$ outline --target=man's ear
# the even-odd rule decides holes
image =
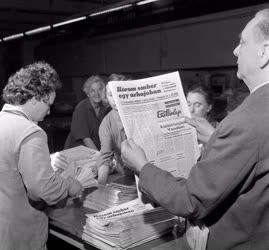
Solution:
[[[207,112],[210,112],[212,110],[212,106],[211,103],[208,107]]]
[[[260,56],[260,68],[262,68],[266,67],[269,63],[269,41],[268,41],[264,43],[259,54]]]
[[[34,96],[31,100],[30,98],[31,103],[34,105],[35,105],[39,102],[38,101]]]

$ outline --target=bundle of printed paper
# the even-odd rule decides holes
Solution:
[[[82,146],[75,147],[51,154],[51,163],[54,170],[66,178],[69,176],[71,176],[76,179],[81,183],[84,188],[98,185],[97,184],[97,180],[95,178],[97,175],[96,160],[99,154],[99,151],[91,149],[87,147]]]
[[[95,214],[88,214],[82,238],[86,241],[100,249],[108,250],[109,249],[128,249],[160,237],[165,234],[171,231],[177,221],[177,217],[160,207],[154,208],[149,204],[143,204],[139,198],[131,201]]]

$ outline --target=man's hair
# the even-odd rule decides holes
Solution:
[[[98,75],[94,75],[90,77],[85,81],[85,84],[84,82],[83,86],[82,90],[84,91],[87,96],[88,94],[90,89],[93,84],[99,82],[103,89],[105,87],[105,83],[103,79]]]
[[[192,93],[198,93],[204,96],[205,99],[208,104],[208,105],[212,105],[213,103],[213,94],[210,88],[205,85],[198,83],[193,85],[188,89],[187,94],[191,92]]]
[[[260,19],[256,25],[255,30],[255,36],[258,41],[262,41],[267,40],[269,39],[269,8],[265,9],[264,9],[256,13],[255,17],[260,17]]]
[[[25,66],[9,77],[8,82],[3,91],[3,99],[6,103],[16,105],[22,105],[34,97],[38,100],[47,99],[48,96],[58,88],[60,88],[62,84],[57,73],[52,66],[47,63],[42,61],[39,61],[32,64]]]

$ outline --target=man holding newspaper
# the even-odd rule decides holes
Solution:
[[[173,214],[196,220],[202,220],[209,229],[209,235],[206,249],[268,249],[269,243],[269,212],[268,208],[269,204],[269,110],[269,8],[258,12],[255,16],[246,26],[240,36],[240,43],[235,49],[233,54],[237,57],[238,69],[238,77],[244,81],[251,93],[239,107],[222,121],[206,145],[199,162],[193,166],[187,179],[174,177],[171,173],[156,167],[148,161],[143,149],[134,143],[132,139],[124,141],[122,145],[122,158],[132,169],[138,173],[140,178],[139,185],[142,191]]]

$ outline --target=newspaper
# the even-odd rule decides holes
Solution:
[[[102,226],[107,225],[112,221],[120,219],[138,214],[140,214],[146,211],[153,209],[152,205],[150,204],[144,204],[138,199],[134,199],[134,200],[127,202],[100,212],[93,214],[87,214],[88,221],[90,221]]]
[[[148,160],[156,165],[156,166],[169,172],[176,177],[188,177],[191,167],[196,163],[199,153],[196,130],[191,126],[187,124],[180,124],[179,119],[183,116],[191,117],[178,72],[174,72],[154,77],[136,80],[124,81],[112,81],[108,83],[110,87],[126,133],[127,138],[131,138],[140,146],[144,149]]]
[[[131,201],[109,209],[95,214],[91,214],[87,215],[86,224],[84,227],[82,238],[101,249],[128,249],[143,243],[162,236],[164,234],[171,231],[178,218],[161,207],[154,208],[149,204],[144,204],[138,199]]]
[[[79,146],[57,152],[50,155],[51,159],[51,164],[54,171],[59,173],[62,177],[66,178],[70,176],[74,178],[80,182],[84,188],[93,186],[97,186],[98,182],[95,178],[97,174],[96,160],[99,154],[99,151],[83,146]]]

